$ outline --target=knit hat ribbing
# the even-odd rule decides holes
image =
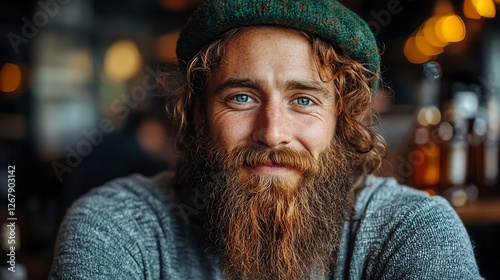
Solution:
[[[364,64],[366,68],[375,73],[380,75],[380,61],[378,47],[375,38],[368,25],[356,14],[335,0],[312,0],[308,1],[288,0],[209,0],[195,11],[181,32],[177,45],[177,56],[184,70],[183,60],[186,63],[192,58],[206,45],[215,40],[217,36],[231,29],[238,27],[257,25],[275,25],[297,29],[316,34],[328,41],[341,53]],[[375,91],[378,87],[378,80],[371,85]]]

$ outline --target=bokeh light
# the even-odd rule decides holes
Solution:
[[[482,17],[491,18],[495,17],[496,13],[496,9],[495,4],[492,0],[472,0],[472,3],[478,14],[482,16]]]
[[[443,48],[441,47],[437,47],[429,43],[424,35],[420,32],[415,36],[415,44],[417,48],[421,53],[426,55],[431,56],[437,55],[443,52]]]
[[[18,65],[11,63],[5,63],[2,67],[0,71],[0,89],[1,91],[6,93],[13,92],[18,89],[21,83],[22,77],[21,70]]]
[[[480,19],[481,17],[481,16],[477,11],[472,2],[474,0],[464,0],[463,5],[463,12],[465,16],[466,17],[472,19]]]
[[[404,52],[405,56],[409,62],[416,64],[424,63],[430,60],[430,56],[424,54],[420,52],[416,46],[415,41],[415,37],[411,36],[406,42],[404,46]]]
[[[137,46],[133,41],[127,40],[122,40],[117,42],[110,46],[105,55],[104,64],[104,69],[107,76],[112,80],[116,82],[123,82],[129,79],[138,73],[141,63],[141,58],[140,53]]]
[[[438,108],[434,106],[431,107],[422,109],[418,114],[417,116],[417,120],[420,125],[424,126],[433,125],[437,125],[441,120],[441,114]]]
[[[448,43],[448,42],[440,40],[436,33],[436,31],[435,27],[438,20],[439,20],[440,16],[434,16],[430,18],[424,23],[424,24],[420,32],[425,38],[427,42],[436,47],[444,47],[449,44]]]
[[[442,17],[437,21],[435,26],[436,34],[441,41],[450,42],[457,42],[461,41],[465,38],[466,32],[465,24],[461,18],[458,15],[454,14],[452,15],[447,15]]]

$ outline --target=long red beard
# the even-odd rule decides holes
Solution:
[[[203,136],[191,160],[196,164],[192,166],[198,186],[207,187],[210,194],[205,226],[209,236],[211,245],[220,257],[221,269],[228,278],[257,279],[281,279],[318,278],[329,272],[330,266],[334,263],[345,220],[350,216],[353,204],[353,196],[348,152],[341,146],[334,143],[315,160],[306,152],[298,152],[287,148],[277,150],[264,147],[241,148],[227,154],[211,141]],[[265,176],[244,172],[249,167],[260,165],[271,159],[274,164],[287,166],[295,169],[302,175],[298,183],[282,176]]]

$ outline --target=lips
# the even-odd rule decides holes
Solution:
[[[278,175],[284,175],[290,172],[295,171],[291,168],[283,165],[278,165],[274,164],[271,160],[268,160],[268,161],[250,168],[250,170],[254,173],[265,175],[277,176]]]

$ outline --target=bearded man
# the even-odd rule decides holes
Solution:
[[[53,279],[380,279],[475,279],[480,278],[469,238],[458,217],[445,200],[400,185],[393,179],[370,175],[379,169],[386,147],[380,135],[375,132],[376,117],[372,111],[372,98],[379,85],[380,65],[377,44],[367,24],[354,13],[335,1],[310,1],[214,0],[206,3],[196,11],[181,33],[177,49],[183,84],[174,91],[170,90],[171,114],[178,131],[177,144],[183,158],[177,174],[162,174],[154,178],[135,176],[116,180],[93,191],[75,203],[61,226],[51,275]],[[163,75],[166,81],[172,73]]]

